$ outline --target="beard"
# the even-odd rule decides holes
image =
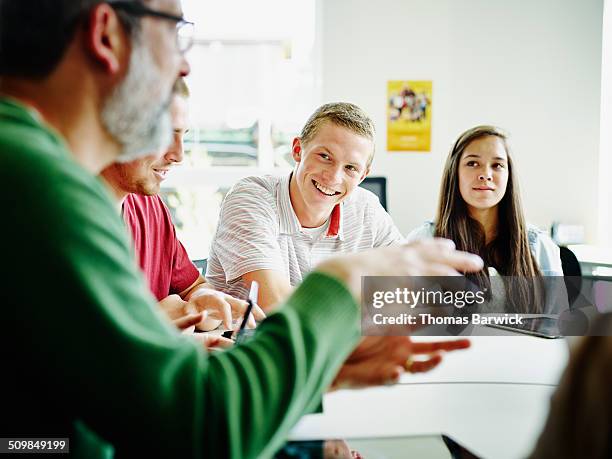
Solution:
[[[165,151],[171,143],[172,137],[172,128],[170,111],[171,91],[168,92],[166,99],[160,102],[162,82],[158,69],[148,48],[143,43],[134,43],[127,74],[124,79],[114,90],[104,104],[101,114],[102,122],[109,133],[121,146],[121,154],[116,158],[116,162],[129,162],[143,157],[157,151]]]

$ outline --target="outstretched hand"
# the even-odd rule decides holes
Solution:
[[[442,360],[442,353],[470,347],[470,341],[466,339],[447,341],[425,342],[412,342],[410,338],[405,336],[383,336],[379,337],[364,337],[341,368],[332,385],[331,389],[364,387],[376,385],[396,383],[404,372],[416,373],[429,371],[437,366]],[[416,359],[417,356],[422,358]]]

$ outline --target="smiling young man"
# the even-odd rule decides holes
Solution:
[[[299,136],[293,140],[292,154],[296,164],[291,174],[284,177],[262,176],[243,179],[228,193],[221,209],[220,222],[212,245],[206,278],[215,287],[240,298],[245,296],[250,281],[257,280],[260,286],[260,304],[264,309],[269,308],[284,298],[317,263],[334,254],[362,251],[369,248],[389,245],[402,241],[402,236],[380,204],[376,196],[358,186],[369,173],[374,153],[374,125],[368,116],[357,106],[349,103],[330,103],[322,106],[310,117]]]

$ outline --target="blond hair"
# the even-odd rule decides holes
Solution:
[[[365,112],[361,108],[354,104],[346,102],[336,102],[325,104],[319,107],[310,117],[304,126],[299,137],[302,143],[306,144],[314,138],[322,125],[327,122],[331,122],[339,126],[346,128],[356,134],[371,140],[374,146],[375,127],[373,122]],[[374,154],[374,148],[366,166],[370,167]]]

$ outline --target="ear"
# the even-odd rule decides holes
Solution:
[[[127,52],[128,48],[128,41],[127,33],[124,29],[115,10],[106,3],[101,3],[92,9],[89,15],[89,22],[86,31],[86,40],[87,46],[94,60],[107,72],[114,75],[120,72],[122,60]]]
[[[292,144],[292,154],[293,158],[296,162],[300,162],[301,160],[302,154],[302,150],[301,141],[299,137],[295,137]]]
[[[363,174],[360,179],[359,183],[362,183],[364,179],[368,176],[371,170],[370,166],[368,166]]]

